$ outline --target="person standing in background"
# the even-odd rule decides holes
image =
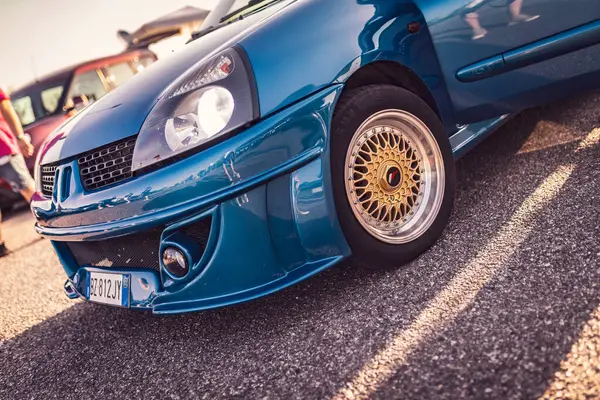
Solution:
[[[30,142],[26,138],[18,116],[13,107],[9,97],[0,87],[0,177],[9,182],[15,191],[19,191],[28,203],[35,192],[35,183],[28,170],[25,163],[24,157],[30,157],[33,153],[34,149]],[[0,228],[0,257],[3,257],[10,253],[6,246]],[[2,216],[1,211],[0,214],[0,223]]]

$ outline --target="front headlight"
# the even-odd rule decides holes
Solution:
[[[228,49],[210,60],[190,68],[185,74],[166,89],[144,123],[138,136],[133,154],[132,171],[138,170],[172,157],[198,148],[249,123],[258,117],[257,104],[252,72],[247,66],[242,50]]]

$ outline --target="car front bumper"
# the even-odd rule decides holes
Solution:
[[[131,308],[152,309],[155,313],[170,313],[200,310],[245,301],[273,292],[314,274],[349,255],[350,251],[339,226],[330,189],[329,158],[329,128],[334,106],[343,86],[332,86],[259,122],[245,131],[192,156],[110,188],[94,192],[83,191],[76,164],[72,166],[71,191],[66,199],[44,199],[38,196],[32,203],[32,209],[38,220],[36,230],[51,241],[69,278],[66,286],[71,297],[86,296],[87,273],[94,270],[131,274]],[[130,237],[149,230],[160,230],[160,249],[172,241],[189,253],[192,267],[189,275],[180,279],[172,277],[162,268],[123,268],[124,264],[107,267],[78,264],[67,242],[87,242],[111,240],[118,237]],[[200,249],[182,233],[186,228],[210,218],[210,231],[207,240]]]

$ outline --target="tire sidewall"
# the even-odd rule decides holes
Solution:
[[[455,176],[454,161],[448,138],[437,115],[425,102],[411,92],[398,87],[387,85],[374,85],[355,89],[343,94],[337,106],[332,120],[331,151],[332,182],[336,209],[339,221],[356,263],[373,268],[384,268],[397,266],[413,259],[433,245],[440,235],[447,223],[453,205],[455,186]],[[411,113],[425,123],[435,138],[441,151],[444,164],[445,184],[442,202],[438,214],[429,228],[419,238],[404,244],[390,244],[373,237],[360,223],[356,218],[346,192],[344,175],[347,150],[356,131],[369,117],[381,111],[390,109],[402,110]]]

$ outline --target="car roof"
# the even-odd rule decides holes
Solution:
[[[98,68],[109,62],[122,59],[129,59],[142,56],[150,56],[155,57],[154,53],[146,49],[136,49],[134,50],[129,50],[118,54],[86,61],[67,67],[61,69],[41,77],[32,82],[20,87],[11,94],[11,96],[17,97],[20,93],[29,91],[39,85],[44,85],[50,82],[61,81],[65,81],[69,79],[75,71],[89,69]]]
[[[51,82],[55,82],[65,81],[69,79],[73,72],[73,69],[66,68],[40,78],[34,82],[28,84],[19,88],[11,93],[11,97],[16,98],[21,96],[21,95],[31,91],[32,89],[36,89],[37,86],[45,86]]]

